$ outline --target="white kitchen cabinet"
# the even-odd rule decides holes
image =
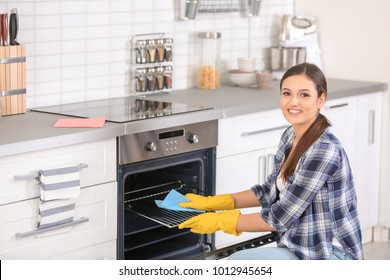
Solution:
[[[287,123],[279,110],[268,111],[220,120],[219,127],[219,144],[217,148],[216,191],[217,194],[237,192],[247,190],[254,185],[263,183],[266,179],[266,177],[272,170],[274,156],[281,136],[288,124]],[[260,233],[244,233],[238,237],[226,234],[222,232],[216,232],[215,237],[215,245],[217,249],[221,248],[261,236],[270,232]],[[241,209],[242,213],[249,213],[260,212],[260,207],[253,208]]]
[[[356,127],[356,111],[357,101],[356,96],[352,96],[354,97],[336,99],[327,101],[321,112],[323,114],[328,118],[332,125],[330,129],[334,134],[340,141],[344,148],[348,156],[352,170],[353,170],[356,162],[355,155]]]
[[[382,92],[373,93],[332,100],[327,102],[323,112],[332,123],[331,129],[341,142],[345,149],[349,158],[351,167],[353,173],[358,202],[358,208],[363,236],[363,242],[368,242],[372,240],[372,230],[378,223],[379,199],[379,184],[380,144],[381,112],[381,104]]]
[[[354,175],[357,187],[358,207],[361,223],[363,229],[371,229],[379,224],[379,197],[380,175],[380,157],[381,135],[381,103],[382,93],[378,93],[358,96],[356,120],[356,154],[355,171]],[[370,230],[367,234],[371,241],[372,235]]]
[[[116,149],[116,139],[111,139],[91,143],[81,144],[0,158],[0,259],[6,259],[115,259],[116,255],[117,215]],[[44,233],[35,233],[39,208],[39,195],[40,187],[34,179],[22,179],[23,175],[36,176],[39,169],[52,168],[65,165],[74,165],[84,163],[87,167],[80,170],[80,180],[81,190],[80,195],[76,200],[74,220],[84,222],[59,229],[50,230]]]

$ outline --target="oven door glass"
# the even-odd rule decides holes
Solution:
[[[155,199],[162,200],[173,189],[183,194],[190,192],[206,195],[214,195],[215,183],[215,148],[199,151],[153,160],[119,166],[119,171],[118,236],[118,259],[172,259],[197,258],[205,252],[213,249],[212,235],[200,235],[192,233],[187,229],[179,230],[176,225],[165,224],[167,219],[172,222],[172,217],[166,211],[162,211],[155,203]],[[193,216],[195,212],[186,212]]]

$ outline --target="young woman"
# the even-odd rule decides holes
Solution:
[[[240,251],[231,255],[229,259],[363,259],[360,227],[357,210],[357,203],[352,174],[347,156],[341,144],[328,128],[331,124],[320,112],[327,98],[327,82],[321,70],[313,64],[305,63],[290,68],[283,76],[280,83],[280,107],[285,118],[291,124],[282,135],[275,158],[273,170],[263,185],[256,185],[247,191],[206,197],[193,194],[187,194],[189,202],[179,204],[183,207],[195,208],[209,211],[220,210],[224,211],[203,213],[182,223],[178,228],[190,228],[192,232],[201,234],[212,233],[218,230],[237,235],[243,232],[273,231],[278,247],[261,247]],[[261,213],[242,214],[234,208],[254,207],[262,206]]]

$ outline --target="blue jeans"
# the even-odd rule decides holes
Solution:
[[[230,255],[229,260],[298,260],[298,257],[287,248],[267,247],[260,247],[256,248],[239,251]],[[345,253],[341,247],[333,246],[333,250],[331,260],[353,260],[353,257],[349,254]]]

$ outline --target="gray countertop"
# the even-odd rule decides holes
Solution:
[[[262,111],[272,110],[279,108],[279,95],[278,84],[271,89],[261,90],[254,88],[244,88],[224,86],[217,90],[209,90],[191,89],[175,91],[168,94],[154,94],[152,100],[159,101],[182,103],[192,105],[205,105],[213,107],[213,109],[190,113],[143,120],[121,124],[106,122],[103,128],[53,128],[54,122],[63,116],[28,111],[24,114],[4,117],[0,118],[0,157],[51,148],[112,138],[122,135],[192,123],[235,116]],[[387,84],[383,83],[339,80],[330,79],[328,83],[328,99],[334,99],[387,90]]]

